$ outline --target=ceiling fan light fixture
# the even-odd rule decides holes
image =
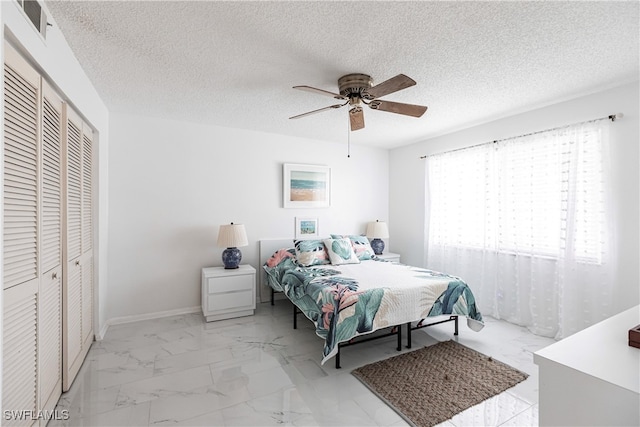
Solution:
[[[362,94],[368,89],[372,87],[373,81],[369,75],[358,73],[353,73],[340,77],[338,80],[339,91],[342,96],[349,97],[356,95],[362,98]]]
[[[365,128],[363,109],[359,106],[355,106],[349,110],[350,131],[354,131],[359,130]]]
[[[367,105],[372,109],[420,118],[428,108],[425,106],[409,104],[380,100],[378,98],[410,87],[416,84],[414,80],[403,74],[399,74],[373,87],[373,80],[370,75],[359,73],[354,73],[341,76],[338,81],[339,94],[328,91],[307,86],[296,86],[292,88],[307,91],[347,101],[343,105],[338,104],[294,116],[289,118],[298,118],[319,112],[349,104],[350,131],[364,129],[364,116],[361,104]]]

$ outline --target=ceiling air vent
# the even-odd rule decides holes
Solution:
[[[44,39],[46,36],[47,18],[46,14],[37,0],[17,0],[18,3],[24,11],[26,15],[29,20]]]

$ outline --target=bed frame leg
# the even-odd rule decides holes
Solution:
[[[455,327],[454,336],[458,336],[458,316],[451,316],[451,318],[454,318]]]
[[[270,299],[271,306],[274,306],[274,296],[275,292],[273,288],[271,288]]]
[[[412,348],[412,331],[411,322],[408,322],[407,325],[408,334],[407,337],[407,348]]]
[[[400,323],[397,327],[397,351],[401,351],[402,347],[402,338],[401,334],[402,326]]]
[[[297,316],[298,312],[297,311],[297,307],[294,305],[296,304],[292,304],[293,308],[293,328],[296,329],[297,329]]]
[[[337,369],[341,369],[340,360],[340,354],[341,348],[340,350],[340,346],[338,343],[338,350],[335,357],[335,368]]]

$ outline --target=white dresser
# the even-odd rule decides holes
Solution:
[[[534,361],[539,367],[539,426],[640,426],[640,349],[628,346],[628,330],[640,324],[640,306],[636,306],[538,351],[534,355]]]
[[[226,269],[222,267],[211,267],[202,269],[202,310],[207,322],[244,316],[253,315],[256,305],[255,269],[249,265],[241,265],[236,269]]]

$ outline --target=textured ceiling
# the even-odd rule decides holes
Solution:
[[[344,74],[358,72],[372,75],[375,84],[403,72],[417,81],[418,85],[387,96],[382,99],[430,106],[426,114],[418,119],[365,108],[366,128],[352,133],[351,143],[391,148],[639,79],[639,2],[551,2],[332,2],[324,1],[302,2],[200,2],[101,1],[45,2],[82,66],[111,111],[140,114],[345,143],[347,136],[347,108],[335,109],[296,120],[287,117],[337,103],[331,98],[292,89],[293,85],[306,85],[337,92],[337,79]]]

